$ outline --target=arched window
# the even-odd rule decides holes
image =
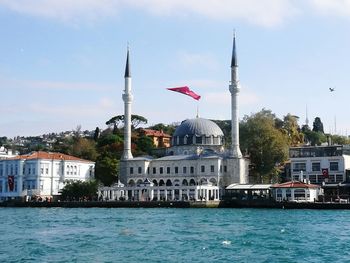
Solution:
[[[169,178],[166,182],[166,186],[172,186],[172,183],[170,179]]]
[[[162,178],[159,182],[159,186],[164,186],[165,184],[163,179]]]
[[[216,186],[217,186],[217,180],[214,178],[212,178],[208,181],[210,181],[211,185]]]
[[[190,182],[190,186],[195,186],[196,184],[195,180],[193,179],[191,179]]]
[[[180,186],[180,181],[177,179],[175,179],[174,182],[174,186]]]
[[[135,186],[135,182],[132,178],[130,181],[129,179],[128,185],[131,186]]]
[[[140,179],[138,180],[137,181],[137,185],[140,185],[144,182]]]
[[[183,187],[184,186],[188,186],[188,182],[185,178],[182,182]]]
[[[155,179],[151,182],[153,182],[154,186],[158,186],[158,183],[156,179]]]

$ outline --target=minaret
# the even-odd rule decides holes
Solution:
[[[231,95],[231,121],[232,129],[231,133],[232,145],[231,153],[232,157],[237,158],[242,158],[242,156],[239,145],[239,124],[238,115],[239,117],[238,108],[238,94],[240,90],[239,80],[238,73],[238,67],[236,51],[236,36],[234,32],[233,43],[233,45],[231,65],[231,81],[229,87],[229,88]]]
[[[127,53],[126,66],[124,79],[125,77],[125,88],[124,93],[122,96],[124,103],[124,149],[122,157],[122,160],[126,160],[131,159],[133,158],[131,150],[131,105],[133,98],[132,94],[131,93],[131,76],[129,58],[129,49],[128,47]]]

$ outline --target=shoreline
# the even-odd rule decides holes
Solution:
[[[0,207],[21,208],[59,208],[57,207],[66,208],[227,208],[252,208],[285,209],[301,209],[332,210],[336,209],[339,210],[346,210],[350,209],[350,203],[327,203],[315,202],[311,203],[303,202],[265,202],[261,203],[243,202],[236,202],[224,200],[222,201],[206,201],[200,202],[178,201],[107,201],[67,202],[31,202],[11,201],[1,202]]]

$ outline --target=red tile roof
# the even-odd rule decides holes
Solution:
[[[305,183],[298,181],[291,181],[287,182],[279,184],[275,184],[272,186],[270,187],[275,188],[318,188],[321,186],[310,184]]]
[[[74,156],[68,155],[61,153],[57,152],[53,152],[35,151],[37,152],[32,152],[28,154],[16,156],[8,159],[6,160],[21,160],[40,159],[58,160],[73,161],[92,162],[92,161],[82,159]]]
[[[170,135],[165,133],[161,130],[161,131],[149,129],[142,129],[142,130],[145,134],[147,136],[165,137],[171,138],[171,136]]]

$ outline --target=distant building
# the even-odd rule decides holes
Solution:
[[[16,156],[11,158],[0,160],[0,199],[3,200],[11,198],[19,198],[36,196],[39,197],[51,197],[59,195],[61,190],[64,186],[66,180],[78,180],[85,181],[94,178],[94,162],[85,160],[72,156],[59,153],[37,151],[29,154]]]
[[[339,145],[334,145],[332,146],[315,146],[295,147],[291,147],[289,151],[290,162],[291,164],[290,180],[300,180],[307,179],[313,184],[317,184],[340,183],[346,181],[346,170],[350,168],[350,156],[347,150],[345,152],[343,146]]]
[[[0,149],[0,159],[4,159],[11,158],[18,155],[18,152],[16,151],[12,151],[11,149],[7,149],[3,146],[1,146]]]
[[[165,133],[161,130],[161,131],[149,129],[140,129],[140,133],[146,136],[151,138],[153,142],[153,145],[157,148],[166,148],[170,147],[171,136],[170,135]]]

